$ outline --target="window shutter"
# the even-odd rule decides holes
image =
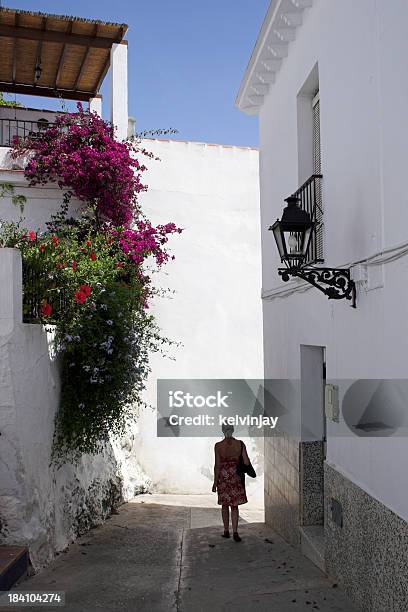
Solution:
[[[321,174],[321,153],[320,130],[320,104],[319,91],[313,99],[312,105],[313,111],[313,174]],[[315,236],[316,242],[316,249],[315,253],[317,261],[323,261],[323,208],[321,182],[317,180],[316,185],[315,201],[316,207],[316,214],[315,218],[316,224],[316,232]]]
[[[314,174],[321,174],[321,158],[320,135],[320,106],[319,93],[313,98],[313,170]]]

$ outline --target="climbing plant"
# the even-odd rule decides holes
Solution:
[[[173,223],[155,226],[143,215],[137,201],[137,194],[146,188],[140,183],[140,175],[146,167],[137,160],[137,155],[149,155],[137,141],[117,142],[111,125],[79,106],[78,113],[58,116],[55,123],[33,139],[14,142],[13,155],[28,154],[29,160],[24,173],[32,185],[56,182],[64,193],[61,209],[49,219],[47,231],[42,232],[23,228],[23,222],[3,224],[0,230],[0,246],[20,248],[25,269],[40,279],[40,305],[37,314],[38,322],[55,325],[54,349],[61,362],[61,395],[55,430],[54,458],[78,457],[82,453],[96,453],[112,433],[120,434],[131,416],[133,404],[141,401],[141,395],[149,369],[149,353],[163,348],[169,341],[161,335],[154,318],[149,312],[149,303],[155,291],[146,263],[151,262],[157,269],[171,258],[167,250],[168,236],[183,231]],[[73,218],[68,216],[68,204],[72,196],[83,201],[82,210]],[[3,195],[14,195],[3,188]]]

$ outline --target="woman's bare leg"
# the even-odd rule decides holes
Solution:
[[[238,523],[239,515],[238,506],[231,506],[231,517],[233,532],[236,533],[238,532]]]
[[[222,516],[224,528],[224,531],[228,531],[229,529],[229,506],[227,505],[222,505]]]

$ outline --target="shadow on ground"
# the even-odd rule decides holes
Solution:
[[[167,505],[163,503],[130,503],[125,505],[103,525],[83,536],[57,557],[56,561],[41,573],[19,584],[15,591],[66,591],[65,612],[129,611],[170,612],[214,612],[233,609],[275,612],[303,612],[307,610],[320,610],[324,612],[351,612],[355,610],[340,589],[322,574],[320,570],[262,523],[242,523],[240,531],[243,541],[239,543],[221,538],[219,509],[188,505],[188,497],[184,495],[185,505]],[[46,608],[27,607],[23,610],[37,610]]]

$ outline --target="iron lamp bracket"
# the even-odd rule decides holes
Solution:
[[[289,281],[291,277],[297,277],[302,279],[311,284],[322,292],[330,299],[343,299],[352,300],[352,307],[356,308],[356,289],[354,281],[351,278],[350,269],[318,268],[320,267],[289,267],[287,268],[279,268],[278,273],[285,282]]]

